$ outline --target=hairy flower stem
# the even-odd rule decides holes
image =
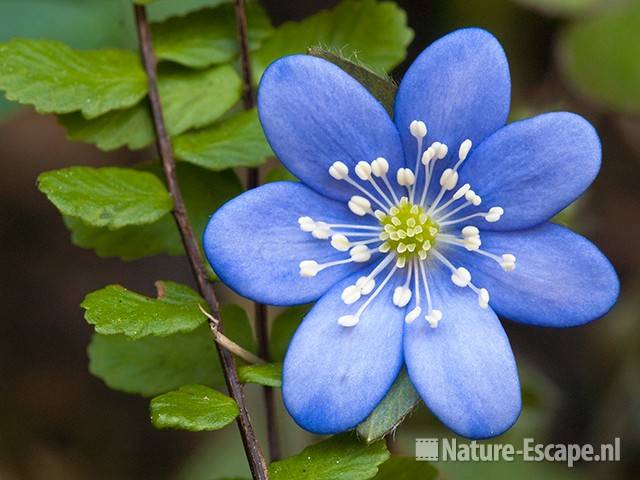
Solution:
[[[253,86],[251,63],[249,54],[247,17],[244,0],[235,0],[234,3],[238,41],[240,53],[244,88],[243,95],[243,105],[246,111],[255,107],[255,92]],[[281,454],[275,409],[274,392],[271,387],[265,386],[263,390],[266,411],[268,443],[269,447],[270,461],[279,460]],[[255,303],[255,315],[257,335],[259,347],[259,355],[266,360],[270,361],[269,349],[268,314],[266,305]],[[251,189],[259,186],[259,168],[249,168],[247,174],[247,188]]]
[[[134,7],[140,50],[149,85],[149,98],[156,139],[157,149],[162,161],[165,177],[174,202],[173,214],[179,229],[183,244],[200,292],[207,303],[213,317],[219,321],[209,323],[215,340],[217,332],[222,332],[223,326],[220,316],[218,302],[212,284],[208,281],[204,262],[190,223],[176,174],[176,167],[171,144],[165,126],[157,82],[157,61],[153,47],[150,29],[144,6],[136,5]],[[250,421],[244,398],[243,388],[239,381],[232,354],[217,344],[216,346],[229,392],[238,405],[240,411],[237,421],[250,468],[254,479],[261,480],[268,480],[267,466]]]

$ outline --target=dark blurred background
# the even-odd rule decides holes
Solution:
[[[78,305],[86,293],[112,283],[125,283],[130,289],[151,294],[153,282],[161,277],[191,284],[190,273],[184,258],[157,257],[126,263],[116,259],[99,259],[93,252],[73,246],[58,211],[35,189],[35,177],[42,171],[72,165],[128,164],[150,154],[123,150],[105,154],[90,145],[70,142],[53,116],[40,116],[29,108],[13,109],[3,102],[0,124],[0,237],[2,320],[0,324],[0,479],[119,479],[158,478],[201,479],[243,474],[246,469],[235,425],[213,434],[193,434],[154,430],[148,419],[148,400],[112,391],[88,372],[86,349],[91,332]],[[637,478],[640,465],[640,327],[638,323],[640,296],[640,179],[639,118],[575,93],[559,70],[557,38],[572,20],[524,6],[532,1],[405,0],[397,2],[406,12],[415,36],[406,61],[392,73],[396,80],[420,51],[433,40],[457,27],[476,25],[489,29],[502,41],[510,61],[513,79],[513,118],[518,118],[546,110],[563,109],[578,112],[597,125],[604,151],[602,172],[587,195],[561,217],[563,221],[598,244],[616,267],[622,281],[621,300],[607,317],[581,328],[561,330],[527,327],[504,321],[523,376],[525,407],[519,423],[501,440],[517,442],[524,436],[555,443],[601,443],[621,437],[622,462],[582,464],[570,469],[560,464],[438,464],[447,478]],[[51,10],[38,10],[43,1],[0,0],[0,42],[15,36],[58,38],[78,47],[135,46],[128,9],[115,2],[65,2]],[[446,434],[423,408],[398,431],[390,448],[412,456],[414,438]],[[275,24],[300,19],[339,2],[324,0],[296,2],[262,1]],[[280,412],[287,453],[299,452],[310,439]],[[259,390],[248,388],[258,425],[262,414]],[[611,45],[612,55],[629,45]]]

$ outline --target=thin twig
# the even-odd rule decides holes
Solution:
[[[200,305],[198,305],[199,308],[204,315],[208,318],[210,323],[212,323],[217,327],[211,331],[213,331],[215,341],[221,346],[233,354],[251,364],[265,364],[266,361],[241,346],[227,337],[218,330],[219,320],[209,313]]]
[[[242,68],[243,86],[243,105],[246,111],[255,107],[255,92],[253,86],[253,82],[248,40],[248,27],[245,4],[244,0],[234,0],[238,41]],[[275,408],[274,390],[266,385],[263,390],[266,412],[269,452],[271,461],[278,460],[281,456],[280,446]],[[268,314],[266,305],[255,303],[255,315],[257,335],[259,347],[259,355],[269,362],[270,358],[269,352]],[[259,186],[259,168],[249,168],[247,174],[247,185],[249,189]]]
[[[134,8],[141,55],[149,84],[149,98],[158,151],[162,161],[165,177],[174,202],[173,214],[178,226],[184,247],[201,294],[207,303],[213,316],[220,319],[218,302],[212,284],[208,281],[204,263],[190,223],[177,179],[175,162],[169,137],[166,131],[157,82],[157,61],[153,47],[150,29],[144,6],[135,4]],[[240,411],[237,421],[248,461],[253,478],[259,480],[268,480],[267,466],[251,424],[245,402],[243,391],[231,353],[216,345],[229,393],[237,403]],[[214,339],[217,333],[223,331],[222,321],[216,324],[209,322]]]

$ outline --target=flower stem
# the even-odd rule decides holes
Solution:
[[[253,87],[252,71],[249,51],[247,15],[244,0],[234,0],[237,34],[241,61],[243,82],[243,105],[246,111],[255,107],[255,91]],[[263,390],[266,412],[269,452],[271,461],[277,460],[281,457],[273,388],[265,386]],[[270,360],[269,351],[268,316],[267,305],[255,303],[255,315],[257,335],[259,347],[259,355],[268,361]],[[259,186],[259,168],[249,168],[247,172],[247,188],[251,189]]]
[[[169,137],[166,131],[157,82],[157,59],[154,52],[149,24],[147,19],[145,6],[134,5],[135,17],[141,55],[149,85],[149,98],[158,151],[161,158],[166,181],[174,202],[173,215],[176,221],[188,259],[200,292],[207,303],[212,315],[218,322],[208,322],[214,338],[224,330],[219,311],[219,305],[212,285],[207,278],[204,262],[190,223],[176,174],[176,166]],[[245,402],[243,389],[239,381],[232,354],[216,342],[216,346],[229,392],[239,407],[238,425],[253,478],[259,480],[268,480],[267,466],[251,424]]]

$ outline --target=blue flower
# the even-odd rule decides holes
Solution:
[[[354,427],[373,411],[405,365],[413,385],[431,411],[454,432],[473,439],[500,435],[516,421],[522,407],[517,368],[510,345],[497,314],[530,325],[565,327],[581,325],[605,314],[615,302],[620,287],[614,269],[600,251],[586,239],[548,220],[578,197],[592,183],[600,168],[601,148],[596,131],[583,117],[565,112],[549,113],[505,126],[510,104],[510,74],[504,52],[495,37],[480,29],[462,29],[449,34],[428,47],[409,68],[398,89],[393,119],[364,87],[333,64],[311,56],[295,55],[276,60],[265,72],[258,91],[258,113],[270,146],[284,165],[302,181],[271,183],[244,193],[215,212],[204,234],[205,253],[220,278],[238,293],[256,301],[274,305],[291,305],[317,301],[292,338],[284,364],[282,397],[289,412],[301,427],[326,435]]]

